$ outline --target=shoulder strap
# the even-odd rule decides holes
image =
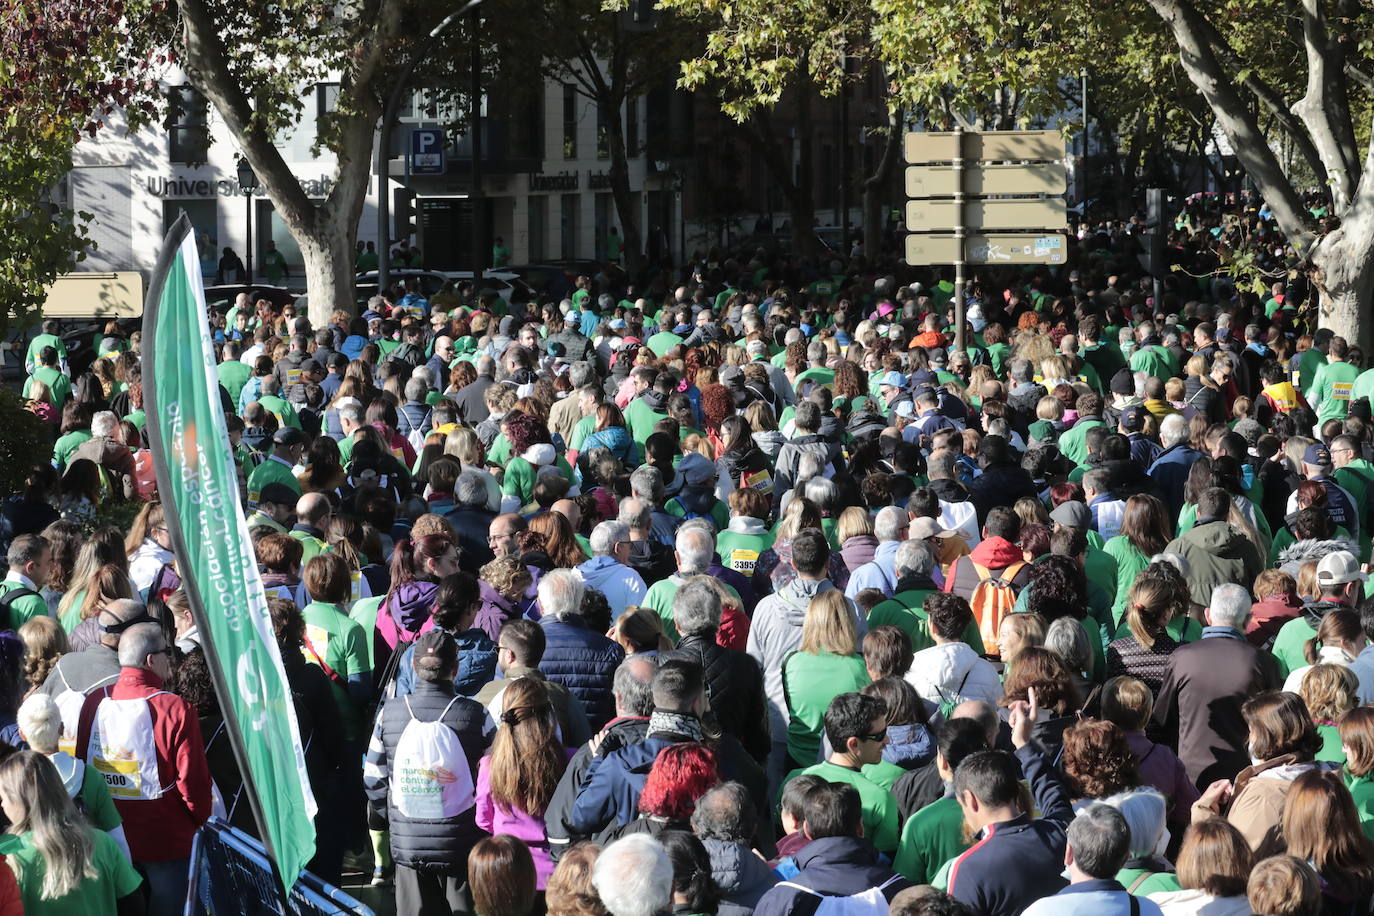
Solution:
[[[824,896],[815,890],[793,882],[786,881],[782,881],[775,886],[791,888],[817,897]]]
[[[14,629],[12,624],[11,607],[13,603],[21,598],[32,596],[38,597],[39,593],[24,586],[9,590],[0,597],[0,609],[3,609],[3,616],[0,616],[0,630],[9,629]]]
[[[1127,889],[1128,893],[1134,895],[1134,892],[1147,880],[1157,874],[1156,872],[1146,871],[1136,878]],[[1135,902],[1134,896],[1132,896],[1133,907],[1132,908],[1134,914],[1138,906]]]
[[[1140,906],[1139,901],[1135,895],[1129,895],[1130,916],[1140,916]]]
[[[336,671],[329,666],[310,644],[308,640],[304,640],[302,644],[305,649],[333,683],[343,686],[345,681]]]

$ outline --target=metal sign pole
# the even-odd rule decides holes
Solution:
[[[957,125],[954,131],[955,157],[953,161],[955,180],[954,206],[955,216],[954,235],[956,250],[954,292],[955,320],[955,344],[957,349],[965,350],[964,328],[965,322],[965,238],[966,232],[964,222],[964,129]]]

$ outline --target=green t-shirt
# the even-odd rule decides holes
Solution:
[[[1305,395],[1310,405],[1316,410],[1319,423],[1331,419],[1344,419],[1348,414],[1354,383],[1361,373],[1358,368],[1346,361],[1335,361],[1319,366],[1314,375],[1311,387],[1305,390]]]
[[[893,869],[915,884],[928,884],[943,864],[964,851],[969,845],[964,839],[964,822],[962,809],[956,799],[950,797],[936,800],[913,813],[903,828],[893,865]]]
[[[68,356],[63,340],[55,335],[40,333],[30,343],[27,350],[25,360],[26,366],[39,367],[39,354],[44,347],[51,346],[57,351],[60,365],[62,360],[66,360]]]
[[[307,646],[301,651],[308,662],[327,665],[345,684],[350,677],[370,671],[368,655],[367,639],[360,625],[346,614],[340,606],[311,602],[302,611]],[[335,677],[330,677],[333,696],[340,713],[345,735],[350,740],[359,738],[361,723],[359,711],[349,698],[345,687]]]
[[[82,879],[77,888],[57,899],[42,899],[42,888],[46,865],[46,858],[33,844],[31,832],[8,836],[0,844],[0,852],[8,856],[14,872],[24,875],[19,886],[25,916],[110,916],[116,912],[116,901],[139,890],[143,880],[110,835],[92,827],[87,827],[93,844],[91,864],[96,876]]]
[[[1327,363],[1326,355],[1315,347],[1310,347],[1299,355],[1298,360],[1297,378],[1291,380],[1300,391],[1307,392],[1311,386],[1318,369]]]
[[[1331,762],[1344,765],[1347,759],[1342,747],[1342,741],[1336,724],[1322,722],[1316,725],[1316,729],[1322,740],[1322,746],[1315,757],[1316,761]]]
[[[572,440],[568,445],[570,450],[580,452],[587,438],[594,432],[597,420],[594,414],[579,420],[573,429]]]
[[[349,610],[349,618],[353,620],[362,628],[365,638],[367,670],[375,669],[374,647],[373,640],[366,638],[367,634],[371,634],[374,630],[379,609],[385,598],[385,594],[356,601]]]
[[[927,623],[927,615],[923,609],[923,602],[931,595],[936,594],[937,590],[908,590],[895,594],[890,598],[874,606],[867,617],[867,627],[870,631],[879,625],[895,625],[909,636],[915,653],[934,646]],[[984,646],[976,618],[966,628],[961,639],[980,655],[984,653]]]
[[[657,422],[668,417],[667,412],[657,412],[651,409],[642,398],[635,398],[628,406],[624,412],[626,427],[632,437],[639,445],[643,449]]]
[[[1374,774],[1367,774],[1363,776],[1354,776],[1345,771],[1344,776],[1345,783],[1351,794],[1363,829],[1367,837],[1374,840]]]
[[[40,381],[47,386],[50,392],[50,403],[60,413],[66,401],[71,396],[71,381],[58,370],[47,366],[39,366],[29,378],[25,380],[22,392],[24,398],[30,398],[34,381]]]
[[[40,593],[16,598],[10,605],[10,627],[17,631],[22,625],[35,617],[48,615],[47,603]],[[16,589],[25,588],[38,593],[39,588],[32,588],[12,578],[12,573],[0,582],[0,597]]]
[[[667,578],[655,582],[650,586],[641,602],[641,606],[653,609],[661,619],[665,635],[675,645],[681,637],[675,625],[672,608],[673,600],[684,580],[675,573]],[[743,607],[739,594],[730,586],[726,584],[727,591],[733,596],[738,606]],[[613,609],[613,613],[619,613],[619,609]]]
[[[247,479],[248,503],[250,508],[256,508],[263,488],[270,483],[280,483],[292,489],[298,496],[302,494],[302,489],[291,468],[283,461],[269,455],[265,460],[254,469]]]
[[[275,395],[259,396],[258,403],[276,418],[280,426],[286,426],[299,430],[303,429],[295,408],[291,403]]]
[[[845,656],[827,652],[817,653],[797,651],[788,655],[782,663],[782,681],[790,718],[787,737],[788,754],[795,762],[802,763],[817,760],[820,753],[824,714],[833,699],[843,693],[857,692],[870,682],[863,658],[858,655]]]
[[[1275,638],[1271,653],[1278,663],[1281,676],[1286,678],[1292,671],[1307,665],[1304,649],[1306,642],[1316,637],[1316,632],[1305,615],[1301,615],[1284,624]]]
[[[1102,551],[1116,560],[1115,589],[1115,596],[1112,606],[1112,627],[1119,625],[1124,618],[1125,609],[1130,590],[1140,572],[1148,567],[1150,561],[1125,535],[1118,535],[1106,540]]]
[[[99,830],[107,832],[122,826],[122,818],[114,805],[104,778],[99,771],[89,764],[84,764],[83,782],[77,797],[89,823]]]
[[[238,404],[241,392],[251,375],[251,368],[238,360],[230,360],[219,363],[216,369],[219,382],[229,392],[233,404]]]
[[[1168,872],[1149,873],[1143,869],[1131,869],[1127,868],[1120,871],[1116,877],[1117,882],[1129,890],[1143,876],[1149,874],[1132,891],[1134,896],[1143,897],[1153,893],[1178,891],[1182,889],[1175,875]]]
[[[713,502],[708,518],[718,531],[724,530],[729,525],[729,511],[727,505],[718,499]],[[664,505],[664,512],[677,518],[686,518],[688,510],[678,497],[669,497]]]
[[[65,467],[72,453],[82,444],[92,438],[91,431],[83,429],[77,429],[58,438],[53,447],[53,460],[56,466],[60,469]]]
[[[827,761],[789,773],[789,779],[797,775],[816,775],[830,783],[853,785],[860,797],[864,835],[879,851],[890,855],[895,852],[898,844],[898,807],[892,792],[871,781],[859,772]]]
[[[753,576],[758,560],[762,553],[773,545],[774,537],[770,532],[754,535],[733,532],[723,527],[717,539],[717,553],[723,566],[749,578]]]
[[[646,345],[657,357],[661,357],[670,350],[682,342],[683,338],[670,331],[661,331],[647,338]]]
[[[304,531],[293,530],[288,532],[289,536],[301,543],[303,548],[302,561],[302,568],[314,557],[331,550],[331,546],[321,539]]]

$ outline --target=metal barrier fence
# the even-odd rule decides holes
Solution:
[[[376,916],[372,910],[341,890],[324,882],[308,871],[303,872],[284,904],[277,880],[261,843],[218,818],[212,818],[197,834],[192,848],[190,880],[185,916],[342,916]]]

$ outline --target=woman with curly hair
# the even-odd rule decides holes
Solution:
[[[1124,732],[1112,722],[1085,718],[1064,731],[1061,766],[1075,801],[1075,807],[1116,794],[1139,785],[1136,760],[1129,747]]]
[[[849,415],[857,411],[873,408],[873,401],[868,392],[868,376],[858,364],[850,360],[843,359],[838,361],[834,368],[834,378],[832,388],[834,395],[834,409],[843,415]]]
[[[1076,721],[1075,716],[1083,699],[1077,695],[1071,672],[1057,654],[1042,647],[1029,647],[1021,651],[1003,686],[1003,697],[998,701],[1000,718],[1009,722],[1011,706],[1018,701],[1028,702],[1030,693],[1034,691],[1040,712],[1040,718],[1035,727],[1035,736],[1047,749],[1052,759],[1056,755],[1061,745],[1063,732]]]
[[[510,682],[502,694],[502,711],[490,752],[479,761],[476,788],[476,819],[478,826],[489,833],[509,834],[525,842],[534,858],[537,889],[544,891],[553,872],[544,815],[570,758],[570,752],[560,743],[555,710],[543,681],[534,677],[520,677]]]
[[[1316,760],[1342,764],[1347,762],[1336,723],[1359,703],[1359,679],[1348,666],[1328,663],[1311,666],[1304,671],[1297,692],[1306,706],[1323,744],[1316,756]]]
[[[592,870],[602,848],[594,842],[583,842],[574,846],[560,857],[558,864],[548,882],[546,893],[547,916],[607,916],[607,911],[591,881]]]
[[[715,455],[720,456],[724,450],[724,444],[721,427],[726,419],[735,416],[736,412],[734,398],[727,387],[717,382],[704,387],[701,392],[701,413],[707,436]]]
[[[1048,626],[1061,617],[1070,617],[1079,621],[1087,635],[1092,655],[1091,670],[1095,680],[1101,680],[1105,669],[1105,653],[1098,621],[1089,614],[1086,575],[1077,561],[1069,557],[1052,554],[1041,559],[1030,568],[1030,578],[1018,599],[1018,610],[1039,614]]]
[[[502,483],[502,500],[501,511],[505,513],[516,512],[532,502],[534,485],[540,473],[558,473],[571,480],[573,475],[565,460],[556,453],[547,425],[537,416],[520,411],[512,411],[503,421],[504,430],[511,447],[511,457],[505,467]]]
[[[532,584],[532,577],[528,568],[518,556],[510,555],[496,558],[480,569],[479,588],[482,602],[473,625],[482,629],[495,641],[499,639],[500,631],[506,622],[520,617],[523,613],[522,605],[525,594]]]

